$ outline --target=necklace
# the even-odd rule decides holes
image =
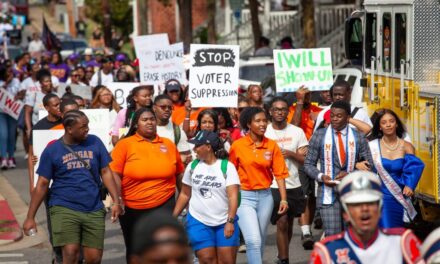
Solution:
[[[401,143],[400,139],[398,138],[396,143],[394,144],[396,145],[391,146],[386,143],[383,137],[382,138],[381,140],[383,144],[387,149],[387,152],[391,152],[395,151],[400,147],[400,143]]]

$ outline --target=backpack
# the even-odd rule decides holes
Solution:
[[[175,145],[177,146],[180,141],[181,135],[181,131],[179,126],[173,123],[174,140]]]
[[[228,160],[226,159],[221,159],[221,170],[223,174],[224,179],[228,178],[227,177],[227,172]],[[190,177],[192,177],[194,170],[199,163],[201,161],[198,159],[196,159],[192,161],[190,166]],[[240,206],[241,202],[241,193],[239,190],[237,199],[238,201],[238,207]]]

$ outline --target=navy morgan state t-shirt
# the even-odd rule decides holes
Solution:
[[[76,211],[85,212],[93,212],[103,208],[99,190],[97,183],[101,184],[100,172],[102,168],[107,167],[111,160],[111,158],[101,140],[97,137],[93,135],[88,135],[87,139],[79,145],[69,145],[84,161],[90,164],[93,177],[77,158],[64,147],[62,143],[58,140],[47,146],[40,157],[41,162],[37,171],[40,177],[44,177],[49,180],[53,180],[49,195],[49,206],[62,206]]]

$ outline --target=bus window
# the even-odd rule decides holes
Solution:
[[[395,15],[395,61],[394,65],[396,73],[400,73],[401,66],[400,63],[401,60],[407,60],[407,55],[406,51],[407,43],[406,35],[407,29],[407,17],[405,13],[398,13],[396,14]],[[406,72],[406,68],[404,72],[405,74]]]
[[[391,39],[391,14],[389,13],[384,13],[383,15],[382,26],[382,30],[383,30],[382,34],[383,38],[383,53],[382,55],[383,59],[382,63],[384,72],[390,72],[391,70],[391,50],[392,46]]]
[[[371,67],[371,57],[376,57],[376,46],[377,46],[376,42],[377,26],[376,13],[367,13],[366,18],[366,25],[365,46],[365,65],[366,69]]]

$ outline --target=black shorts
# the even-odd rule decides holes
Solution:
[[[298,187],[293,189],[287,189],[286,191],[289,208],[287,212],[289,218],[298,217],[305,211],[305,196],[303,192],[302,187]],[[274,202],[274,206],[271,217],[271,224],[275,225],[281,215],[278,214],[281,198],[279,191],[276,187],[271,189]]]
[[[315,197],[315,180],[308,176],[305,171],[303,166],[301,166],[298,171],[300,180],[304,194],[306,197],[311,196],[311,197]]]

